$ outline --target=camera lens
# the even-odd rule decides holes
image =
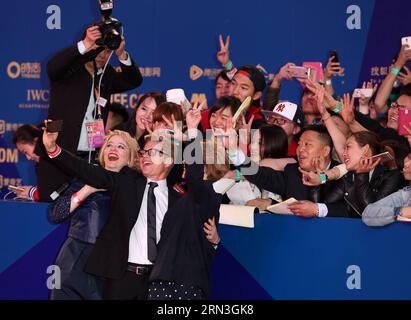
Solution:
[[[120,45],[122,40],[120,35],[114,28],[105,34],[105,44],[108,48],[112,50],[116,50],[118,49]]]

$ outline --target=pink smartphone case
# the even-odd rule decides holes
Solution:
[[[409,135],[408,131],[404,128],[404,125],[408,127],[409,128],[411,128],[411,110],[403,108],[399,108],[398,115],[398,134],[403,136],[408,135]]]

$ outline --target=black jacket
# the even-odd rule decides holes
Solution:
[[[50,80],[50,105],[48,118],[54,120],[64,120],[63,129],[59,136],[57,143],[62,147],[72,152],[76,151],[78,144],[81,130],[81,126],[88,106],[92,85],[92,77],[85,67],[86,63],[93,60],[101,50],[94,50],[83,55],[79,54],[77,43],[58,53],[48,61],[47,68],[47,73]],[[142,76],[138,68],[132,60],[132,66],[126,66],[120,63],[121,72],[117,72],[109,63],[102,79],[100,96],[110,101],[110,94],[122,92],[136,88],[142,83]],[[102,108],[102,115],[105,123],[108,113],[107,108]],[[95,87],[97,89],[100,76],[94,78]]]
[[[298,200],[308,200],[317,203],[325,203],[325,196],[328,192],[328,189],[337,183],[335,181],[331,181],[324,185],[313,187],[307,186],[302,183],[302,176],[298,169],[298,163],[286,165],[284,172],[265,167],[259,167],[258,172],[254,175],[246,175],[247,180],[254,184],[261,189],[263,189],[282,195],[283,201],[293,197]],[[348,214],[342,201],[337,201],[329,205],[327,203],[329,217],[347,217]],[[333,167],[338,164],[332,160],[331,167]]]
[[[397,131],[391,128],[386,128],[380,125],[379,122],[357,111],[354,112],[356,121],[360,124],[365,128],[375,133],[380,137],[381,141],[388,140],[395,140],[407,147],[409,146],[408,141],[404,136],[400,136]]]
[[[159,280],[173,281],[180,284],[191,285],[201,288],[207,297],[210,293],[211,289],[211,278],[209,270],[211,264],[214,256],[215,250],[207,239],[202,225],[210,218],[214,217],[217,223],[219,219],[219,209],[222,197],[220,194],[215,193],[211,182],[207,181],[203,181],[203,165],[186,165],[186,178],[188,186],[188,192],[183,198],[178,201],[174,207],[167,211],[163,221],[161,232],[161,239],[158,245],[158,255],[155,263],[150,275],[150,281]]]
[[[106,278],[115,279],[120,279],[126,271],[128,260],[130,234],[137,220],[142,202],[147,180],[142,174],[128,167],[123,167],[121,171],[118,173],[108,171],[101,167],[88,164],[87,162],[74,156],[68,152],[63,150],[61,154],[52,160],[56,164],[64,167],[88,184],[99,189],[105,189],[112,192],[111,213],[105,225],[98,236],[95,244],[86,265],[85,271],[92,274]],[[168,189],[168,209],[172,208],[181,196],[171,188]]]
[[[86,63],[94,59],[101,49],[91,51],[83,55],[80,54],[76,44],[65,49],[58,53],[48,61],[47,68],[51,88],[50,93],[50,105],[48,118],[52,120],[63,120],[63,130],[59,135],[57,142],[60,146],[71,152],[76,152],[81,132],[81,127],[88,105],[90,97],[92,85],[92,77],[85,67]],[[111,65],[108,65],[102,79],[100,96],[110,101],[111,93],[121,92],[137,88],[142,82],[142,77],[140,71],[133,61],[131,66],[126,66],[120,63],[121,72],[117,72]],[[40,161],[37,170],[37,175],[40,198],[41,201],[51,201],[49,194],[71,180],[72,176],[68,175],[50,164],[46,156],[45,161]],[[103,121],[106,122],[108,113],[107,108],[101,108]],[[94,87],[97,88],[101,76],[96,76],[94,80]]]
[[[405,186],[405,181],[400,171],[396,169],[390,170],[383,166],[377,166],[374,171],[370,181],[369,177],[369,173],[355,173],[349,172],[343,177],[337,181],[337,183],[330,187],[325,196],[325,202],[331,205],[342,200],[345,202],[345,206],[350,218],[361,218],[362,213],[366,206],[383,198],[400,189]]]

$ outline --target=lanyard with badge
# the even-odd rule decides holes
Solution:
[[[107,100],[100,96],[98,90],[95,90],[95,94],[97,101],[96,100],[97,115],[97,119],[96,117],[91,121],[85,123],[87,132],[87,139],[89,148],[99,148],[103,146],[105,135],[104,124],[101,112],[101,108],[106,106]]]

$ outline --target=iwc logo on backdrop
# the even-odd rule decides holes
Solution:
[[[29,79],[40,79],[41,75],[41,66],[40,62],[24,62],[20,63],[15,61],[11,61],[8,65],[7,68],[7,72],[8,76],[12,79],[22,78]]]
[[[50,95],[50,91],[47,89],[27,89],[26,92],[26,98],[24,102],[18,104],[18,108],[23,109],[47,109],[49,106]]]

